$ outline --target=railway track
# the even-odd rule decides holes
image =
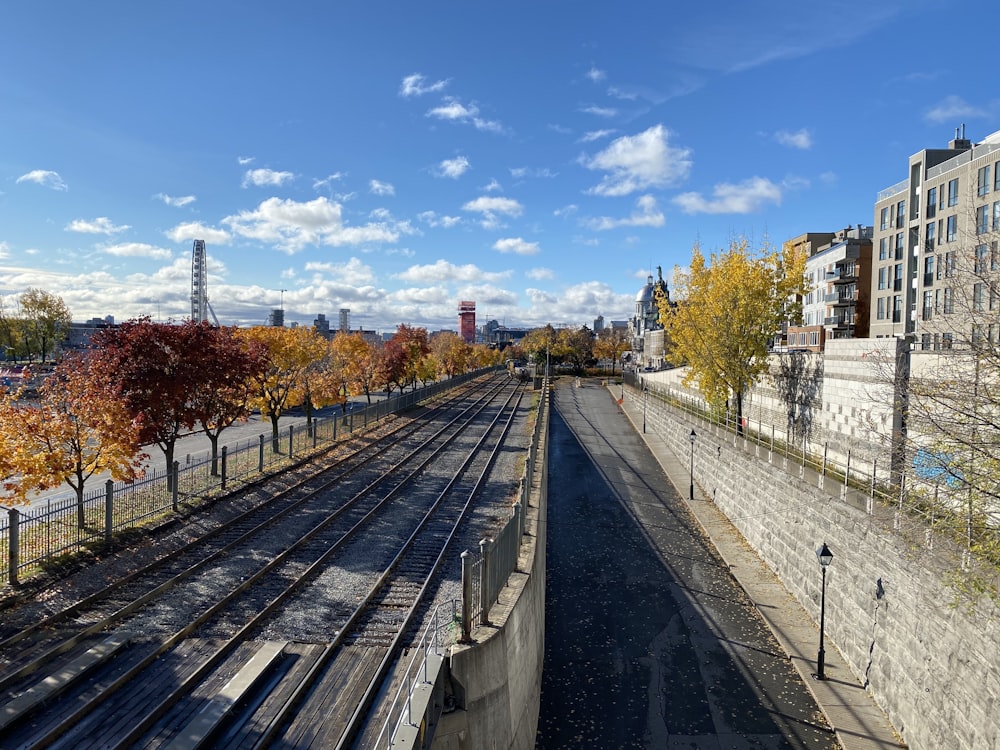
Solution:
[[[317,469],[281,479],[281,492],[232,522],[105,589],[47,617],[39,627],[6,634],[0,645],[0,747],[195,747],[213,737],[211,746],[266,747],[287,735],[305,740],[299,715],[321,713],[325,722],[308,730],[317,746],[347,746],[362,730],[366,713],[394,657],[426,608],[430,586],[517,413],[521,388],[502,376],[462,394],[418,419]]]

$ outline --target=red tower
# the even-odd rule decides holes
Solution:
[[[471,344],[475,342],[475,331],[476,327],[475,312],[475,301],[460,301],[458,309],[459,311],[459,325],[460,335],[466,343]]]

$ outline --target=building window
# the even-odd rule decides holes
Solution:
[[[977,175],[977,196],[985,196],[990,190],[990,166],[988,165],[979,168]]]
[[[923,333],[921,336],[921,350],[928,350],[931,348],[931,344],[932,340],[931,335],[927,333]]]
[[[956,265],[956,253],[951,251],[945,254],[944,259],[945,270],[944,274],[945,278],[950,278],[954,276]]]
[[[950,287],[946,287],[943,291],[943,313],[946,315],[954,313],[954,298],[953,291]]]
[[[984,325],[980,324],[974,324],[972,330],[971,342],[973,347],[978,348],[982,347],[985,342],[986,329]]]
[[[810,334],[810,346],[818,346],[819,343],[818,338],[819,338],[818,331],[811,331]]]
[[[1000,256],[998,256],[997,244],[996,240],[990,244],[990,271],[992,272],[1000,270]]]
[[[895,295],[893,299],[892,323],[898,323],[902,322],[902,297],[899,295]]]
[[[941,336],[941,350],[951,350],[953,347],[953,333],[942,333]]]
[[[992,205],[992,230],[995,231],[1000,230],[1000,201],[995,201]]]
[[[1000,191],[1000,162],[996,162],[994,166],[994,191]]]
[[[931,320],[933,316],[933,292],[929,290],[923,293],[923,303],[922,318],[925,322]]]
[[[983,205],[976,208],[976,234],[978,235],[985,234],[989,229],[989,220],[988,205]]]
[[[905,212],[906,200],[897,203],[896,208],[896,213],[895,226],[899,228],[904,226],[906,222]]]
[[[896,234],[895,243],[895,260],[902,260],[905,253],[904,232],[900,232]]]
[[[978,282],[973,285],[973,309],[977,312],[982,312],[985,307],[985,286],[983,282]]]
[[[884,320],[886,316],[886,298],[882,297],[877,297],[877,320]]]
[[[934,279],[934,266],[935,256],[931,255],[924,258],[924,275],[923,286],[932,286]]]
[[[948,181],[948,201],[947,205],[950,207],[957,205],[958,201],[959,180],[956,178]]]
[[[883,207],[880,212],[880,229],[885,230],[889,228],[889,207]]]
[[[885,290],[887,282],[886,279],[887,271],[887,267],[884,266],[879,268],[878,273],[878,290]]]
[[[932,218],[936,215],[937,193],[937,188],[928,188],[927,199],[927,203],[926,218]]]
[[[976,245],[975,251],[974,268],[974,274],[979,275],[984,275],[987,271],[989,260],[989,247],[985,244]]]
[[[957,234],[957,215],[952,215],[947,218],[947,227],[946,242],[954,242]]]
[[[941,298],[942,290],[940,289],[935,290],[934,305],[934,310],[935,314],[939,314],[941,311]]]
[[[903,277],[903,264],[899,263],[894,266],[894,272],[893,291],[902,291]]]
[[[925,248],[926,251],[933,251],[935,244],[935,231],[936,227],[935,222],[931,222],[926,225]]]
[[[888,241],[886,237],[882,237],[879,241],[879,260],[883,261],[887,259],[888,251],[887,252],[888,245]]]

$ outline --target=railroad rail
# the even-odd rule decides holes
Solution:
[[[199,747],[265,747],[278,740],[348,748],[364,730],[368,713],[391,671],[392,663],[427,611],[435,580],[456,536],[492,467],[520,408],[522,387],[504,374],[482,381],[414,419],[358,445],[345,455],[314,461],[269,483],[271,497],[220,527],[26,629],[1,634],[0,651],[0,727],[5,747]]]

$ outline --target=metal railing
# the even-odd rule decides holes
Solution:
[[[716,428],[729,435],[734,443],[771,461],[780,460],[786,471],[795,471],[802,477],[812,471],[820,486],[839,490],[839,499],[852,502],[869,514],[887,520],[892,530],[928,548],[933,547],[935,540],[949,540],[962,549],[961,566],[964,571],[976,559],[995,570],[986,577],[995,577],[1000,563],[1000,507],[975,507],[966,496],[969,490],[948,488],[947,483],[920,480],[900,466],[891,466],[889,459],[879,460],[879,455],[889,456],[890,450],[879,451],[879,445],[847,449],[843,459],[837,458],[828,441],[813,441],[810,430],[767,423],[761,418],[743,418],[741,425],[730,412],[711,409],[701,397],[647,379],[645,398],[655,399],[693,419]],[[634,373],[626,373],[626,383],[637,393],[640,378]]]
[[[15,507],[0,515],[0,578],[15,586],[22,575],[41,570],[53,558],[93,548],[110,548],[116,534],[179,511],[181,504],[190,507],[260,478],[379,420],[390,414],[403,411],[482,374],[478,371],[435,383],[367,405],[364,409],[336,416],[314,419],[311,425],[291,425],[274,440],[270,434],[221,447],[217,471],[213,473],[211,458],[174,464],[172,479],[164,469],[150,469],[142,479],[131,482],[106,482],[103,487],[88,489],[80,500],[73,494],[46,499],[43,504],[20,508]]]

